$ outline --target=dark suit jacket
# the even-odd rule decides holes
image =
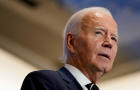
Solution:
[[[21,90],[83,90],[79,83],[76,80],[68,70],[64,67],[63,66],[60,70],[56,71],[46,70],[42,70],[29,73],[24,80],[22,85]]]

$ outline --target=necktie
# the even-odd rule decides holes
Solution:
[[[89,84],[88,84],[85,86],[89,89],[87,90],[99,90],[99,89],[95,84],[91,83]]]

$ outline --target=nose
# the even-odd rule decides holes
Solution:
[[[111,41],[109,36],[106,36],[103,43],[102,42],[102,46],[106,48],[110,48],[111,50],[112,46]]]
[[[112,48],[112,44],[110,42],[106,41],[105,40],[102,44],[102,46],[106,48],[110,48],[111,49]]]

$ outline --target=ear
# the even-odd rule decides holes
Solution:
[[[73,53],[75,52],[75,47],[74,49],[75,45],[75,38],[73,34],[69,32],[66,37],[67,48]]]

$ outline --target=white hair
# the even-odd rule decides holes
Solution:
[[[80,32],[80,28],[78,27],[78,23],[79,25],[84,15],[90,12],[94,12],[98,11],[111,16],[112,18],[112,16],[111,12],[107,9],[103,7],[88,7],[90,8],[86,8],[79,11],[72,15],[69,20],[68,20],[64,29],[64,34],[63,49],[64,49],[63,54],[63,59],[65,64],[68,58],[69,53],[70,55],[68,48],[67,49],[67,44],[66,41],[67,43],[66,38],[67,34],[70,32],[73,34],[78,34]]]

